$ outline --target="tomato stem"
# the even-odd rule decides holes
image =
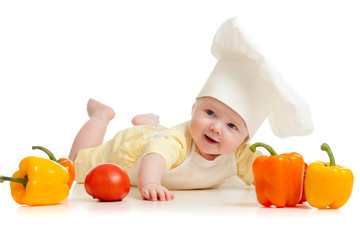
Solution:
[[[330,160],[330,162],[329,166],[336,166],[335,161],[335,159],[329,145],[327,143],[323,143],[321,146],[321,150],[326,151],[329,156]]]
[[[49,157],[51,161],[52,160],[58,163],[60,162],[60,161],[56,159],[53,153],[49,150],[43,147],[39,146],[32,146],[33,151],[34,150],[36,149],[44,151]]]
[[[274,149],[270,146],[266,144],[259,142],[257,143],[255,143],[250,146],[250,150],[253,152],[255,152],[256,148],[260,146],[260,147],[264,147],[267,151],[268,150],[271,155],[277,155],[277,154]]]

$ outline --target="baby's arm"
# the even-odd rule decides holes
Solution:
[[[142,160],[139,171],[138,176],[139,189],[141,194],[144,199],[148,200],[157,201],[158,199],[161,201],[170,200],[174,199],[173,194],[167,189],[161,185],[161,179],[165,172],[166,168],[166,164],[165,160],[161,155],[154,153],[150,153],[145,156]]]

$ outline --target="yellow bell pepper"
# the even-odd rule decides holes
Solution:
[[[36,157],[27,157],[22,160],[19,165],[19,170],[14,173],[11,177],[0,176],[0,182],[6,181],[10,181],[11,194],[13,198],[17,203],[31,206],[40,205],[47,205],[56,204],[67,198],[69,194],[69,188],[67,184],[69,178],[69,174],[66,168],[55,162],[47,159]]]
[[[321,147],[322,150],[327,152],[330,159],[330,163],[326,163],[319,161],[314,162],[309,165],[306,171],[305,186],[305,193],[307,201],[311,206],[321,209],[330,208],[336,209],[342,207],[347,202],[350,197],[352,190],[354,178],[352,171],[341,166],[335,164],[335,160],[332,152],[328,144],[324,143]]]

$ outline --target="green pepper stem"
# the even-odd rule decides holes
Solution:
[[[48,155],[50,159],[58,163],[60,162],[60,161],[56,159],[53,153],[49,150],[43,147],[39,146],[32,146],[32,148],[33,150],[38,149],[43,151]]]
[[[12,177],[0,176],[0,183],[3,183],[5,181],[9,181],[23,184],[25,187],[26,185],[29,180],[27,176],[26,176],[23,178],[16,178]]]
[[[330,160],[330,162],[329,166],[336,166],[335,161],[335,159],[329,145],[327,143],[323,143],[321,146],[321,150],[326,151],[329,156]]]
[[[253,152],[255,152],[256,148],[260,146],[260,147],[264,147],[267,151],[268,150],[271,155],[277,155],[277,154],[274,149],[270,146],[266,144],[259,142],[257,143],[255,143],[250,146],[250,150]]]

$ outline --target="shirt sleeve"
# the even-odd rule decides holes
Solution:
[[[182,161],[186,154],[186,149],[187,149],[185,137],[173,129],[169,129],[154,137],[146,144],[144,149],[143,156],[146,156],[147,154],[154,153],[161,155],[165,159],[166,163],[166,170],[170,170],[173,166],[178,165],[177,163]]]
[[[237,176],[241,178],[247,185],[249,185],[253,184],[254,180],[252,168],[252,165],[255,159],[262,154],[260,151],[256,150],[254,154],[250,149],[249,150],[250,144],[242,144],[236,151],[235,153],[237,161]]]

